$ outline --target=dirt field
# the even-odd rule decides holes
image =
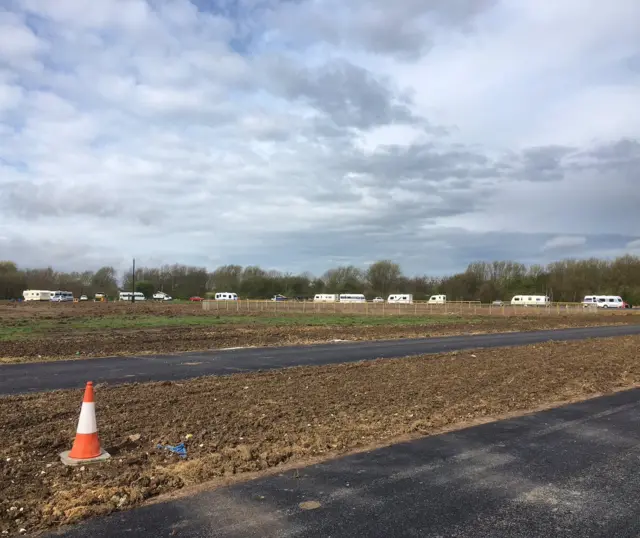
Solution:
[[[367,315],[350,314],[252,313],[233,312],[222,314],[204,311],[198,304],[180,304],[176,305],[148,304],[131,305],[114,303],[100,304],[49,305],[28,304],[15,307],[3,306],[0,315],[0,362],[20,362],[151,353],[167,353],[244,346],[274,346],[325,342],[333,340],[369,340],[531,330],[639,322],[640,317],[630,312],[602,313],[584,315],[568,314],[552,315],[534,311],[527,315],[507,316],[465,314],[411,315],[407,314]]]
[[[82,390],[0,398],[0,530],[15,534],[22,528],[30,532],[138,505],[149,499],[211,480],[218,483],[302,464],[312,459],[332,457],[365,447],[388,444],[408,436],[426,435],[476,422],[635,386],[640,380],[640,336],[490,350],[468,351],[442,355],[319,367],[301,367],[265,373],[208,378],[178,383],[159,383],[96,388],[98,423],[103,446],[113,454],[112,460],[98,466],[70,469],[59,463],[58,453],[71,447],[82,398]],[[182,462],[177,455],[156,448],[157,443],[176,444],[185,440],[189,457]]]

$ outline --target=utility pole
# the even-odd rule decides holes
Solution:
[[[135,269],[135,257],[133,260],[133,264],[132,283],[132,294],[131,299],[132,303],[135,302],[135,280],[136,276]]]

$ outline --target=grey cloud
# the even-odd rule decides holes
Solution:
[[[413,58],[423,53],[431,46],[430,33],[424,24],[425,20],[450,28],[466,30],[477,15],[495,4],[495,0],[398,0],[391,2],[384,0],[355,0],[351,2],[336,2],[334,6],[316,5],[308,1],[282,3],[267,13],[266,24],[269,28],[278,28],[290,36],[296,36],[298,42],[311,42],[320,39],[338,45],[348,45],[360,47],[370,52],[389,54],[405,59]],[[344,19],[336,23],[337,13]]]
[[[268,84],[276,93],[290,100],[302,100],[324,113],[340,128],[356,127],[363,129],[395,122],[417,122],[410,110],[406,98],[401,98],[368,71],[345,61],[336,61],[327,64],[316,70],[297,67],[281,58],[271,62],[267,74]]]
[[[522,167],[516,174],[521,178],[530,181],[553,181],[562,179],[564,173],[563,158],[575,151],[572,147],[551,145],[526,149],[521,156]]]

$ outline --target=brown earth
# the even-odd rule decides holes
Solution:
[[[177,383],[136,384],[117,387],[96,387],[98,422],[102,444],[114,456],[103,464],[81,468],[66,468],[59,462],[58,453],[72,446],[83,391],[64,391],[0,398],[0,530],[15,534],[21,527],[31,532],[134,506],[160,495],[212,480],[232,480],[302,464],[312,459],[328,458],[367,447],[391,443],[407,436],[427,435],[467,424],[631,387],[640,382],[640,336],[634,336],[576,342],[557,342],[525,347],[469,351],[433,356],[316,367],[299,367],[271,372],[207,378]],[[185,461],[155,446],[159,443],[176,444],[185,440],[189,455]]]
[[[95,330],[91,331],[59,327],[46,336],[34,336],[18,340],[0,340],[0,363],[40,361],[61,359],[157,353],[169,353],[244,346],[276,346],[327,342],[333,340],[366,340],[429,337],[468,334],[537,330],[604,325],[636,322],[638,318],[634,316],[577,316],[567,315],[548,317],[476,317],[438,323],[431,319],[425,320],[424,324],[391,325],[266,325],[239,323],[209,326]]]

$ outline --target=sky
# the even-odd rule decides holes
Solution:
[[[228,263],[319,274],[333,266],[351,264],[364,268],[375,260],[391,258],[408,274],[441,275],[464,269],[470,261],[505,259],[544,264],[557,259],[640,254],[640,45],[637,32],[640,4],[637,0],[540,2],[535,0],[147,0],[0,0],[0,257],[27,267],[51,265],[60,270],[94,269],[105,264],[125,268],[134,256],[140,266],[177,262],[212,268]]]

